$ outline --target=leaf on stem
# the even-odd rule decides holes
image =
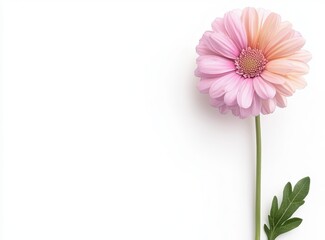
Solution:
[[[310,186],[310,177],[306,177],[297,182],[293,190],[290,181],[285,186],[283,192],[283,196],[281,204],[279,208],[278,200],[276,196],[274,196],[271,207],[270,214],[268,217],[269,222],[269,226],[264,225],[264,229],[267,236],[269,240],[273,240],[280,235],[296,228],[302,223],[302,219],[298,218],[290,218],[298,208],[304,204],[304,199],[308,194]]]

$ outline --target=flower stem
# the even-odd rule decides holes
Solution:
[[[256,141],[256,192],[255,213],[255,240],[260,240],[261,219],[261,134],[260,119],[260,115],[259,115],[255,117]]]

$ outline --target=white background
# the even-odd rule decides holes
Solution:
[[[300,228],[278,239],[312,240],[324,240],[325,190],[325,176],[324,172],[325,146],[324,112],[325,66],[324,1],[234,1],[228,0],[164,1],[7,1],[2,2],[2,137],[2,240],[103,240],[172,240],[253,239],[254,223],[253,213],[254,201],[254,122],[252,118],[241,120],[230,115],[222,115],[208,105],[206,96],[200,95],[196,89],[197,78],[193,76],[196,55],[195,47],[204,31],[210,29],[210,23],[217,17],[232,9],[248,6],[262,7],[281,14],[284,20],[290,20],[308,41],[305,48],[313,53],[310,73],[307,77],[308,87],[291,97],[287,109],[277,109],[274,114],[262,117],[263,151],[263,178],[262,221],[266,221],[272,196],[281,194],[284,184],[288,181],[295,182],[308,174],[312,180],[311,191],[306,203],[295,215],[305,219]]]

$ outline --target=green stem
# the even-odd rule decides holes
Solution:
[[[255,240],[260,240],[261,219],[261,132],[260,121],[260,117],[259,115],[255,117],[256,138],[256,192],[255,213]]]

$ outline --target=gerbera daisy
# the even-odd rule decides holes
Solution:
[[[301,49],[306,42],[301,34],[294,30],[289,22],[283,22],[278,14],[268,12],[261,9],[247,8],[242,11],[232,11],[225,14],[224,18],[217,18],[212,24],[212,31],[205,32],[196,49],[198,54],[196,76],[201,77],[197,88],[203,93],[208,93],[213,106],[219,108],[220,112],[225,113],[230,110],[233,114],[242,118],[264,114],[272,113],[276,107],[285,107],[287,103],[286,97],[291,96],[296,90],[305,87],[306,83],[302,76],[308,72],[307,62],[311,59],[311,53]]]

